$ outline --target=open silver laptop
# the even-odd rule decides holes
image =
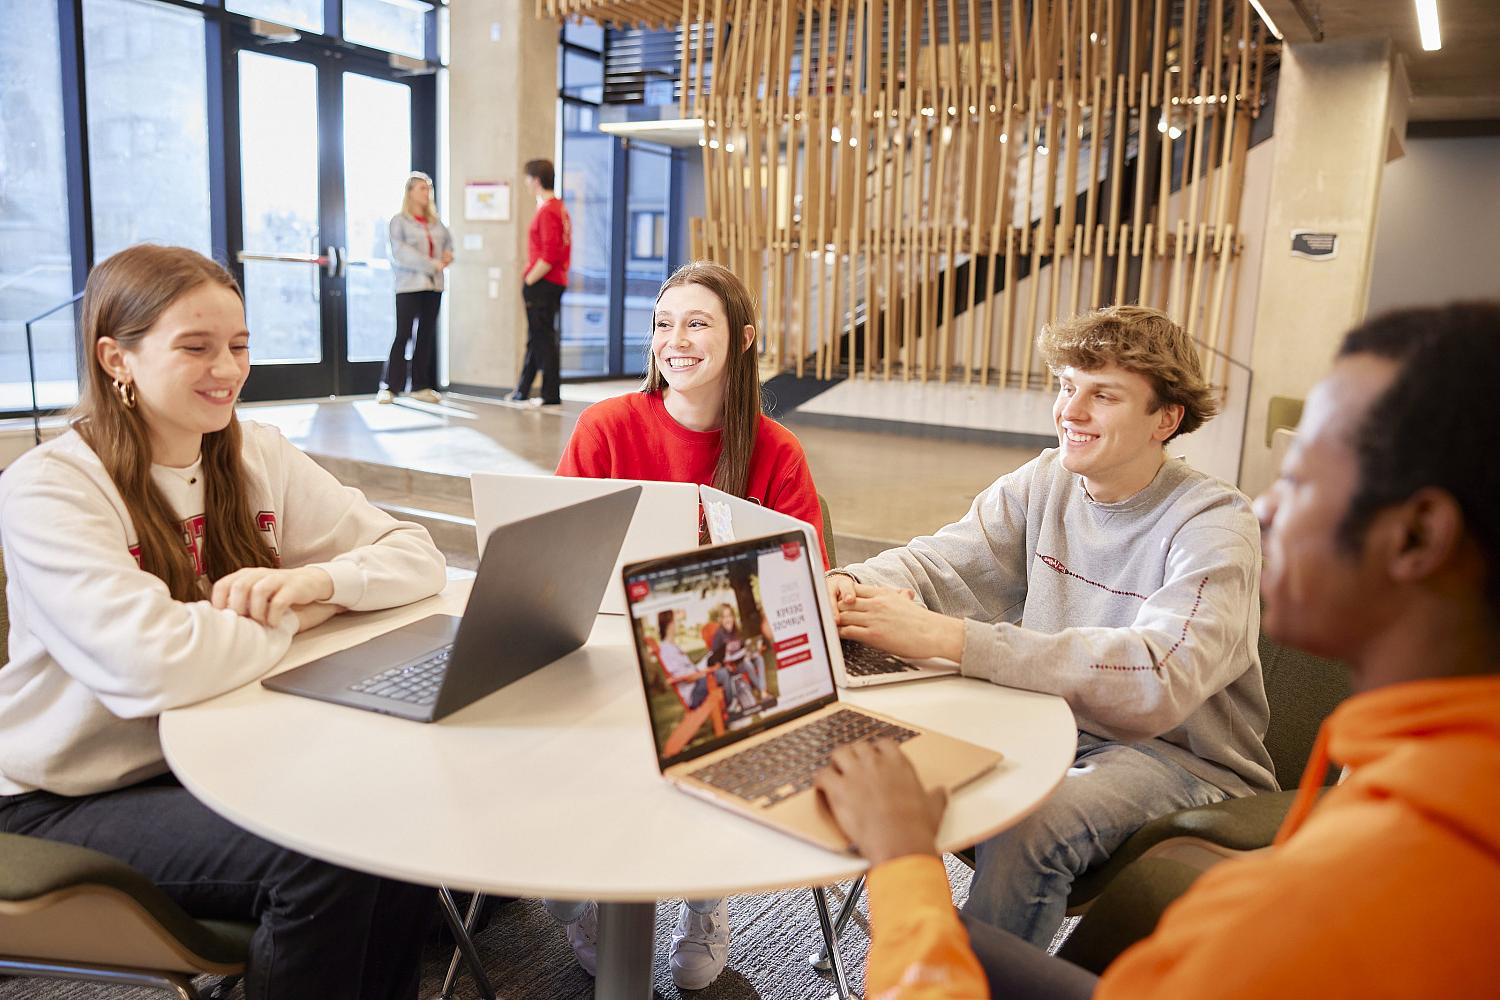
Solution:
[[[852,688],[953,675],[961,672],[958,663],[941,658],[905,659],[838,636],[835,611],[829,600],[823,603],[823,626],[828,643],[834,654],[832,658],[834,675],[839,687]],[[728,538],[745,538],[784,530],[800,530],[806,533],[815,553],[817,537],[813,528],[800,520],[707,486],[700,488],[705,520],[718,541],[727,524]]]
[[[881,736],[897,740],[914,764],[925,787],[953,790],[979,777],[1001,760],[1000,753],[839,702],[832,664],[838,654],[820,624],[828,592],[815,568],[815,541],[794,529],[628,565],[621,570],[659,768],[665,778],[683,791],[835,851],[849,846],[811,786],[837,746]]]
[[[482,553],[485,542],[495,527],[626,488],[639,488],[641,496],[619,552],[599,609],[600,613],[623,614],[627,607],[618,572],[621,564],[693,547],[699,540],[699,498],[696,484],[475,472],[470,477],[476,528]]]
[[[584,644],[592,628],[600,600],[639,496],[639,489],[627,488],[496,528],[489,538],[463,616],[433,615],[261,681],[264,688],[423,722],[433,722],[551,663]]]

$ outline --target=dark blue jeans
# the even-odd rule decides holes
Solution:
[[[354,872],[286,850],[243,830],[207,809],[169,775],[112,792],[74,798],[41,792],[0,798],[0,830],[83,846],[117,858],[146,875],[189,914],[198,918],[258,922],[244,983],[247,1000],[369,1000],[373,998],[409,1000],[418,994],[422,942],[435,904],[435,890]]]

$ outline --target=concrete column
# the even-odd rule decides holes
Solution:
[[[1275,147],[1250,358],[1253,380],[1238,483],[1253,496],[1276,476],[1266,441],[1269,400],[1276,396],[1301,398],[1327,370],[1341,336],[1364,316],[1372,263],[1381,177],[1387,158],[1400,155],[1409,92],[1403,67],[1388,39],[1363,39],[1339,42],[1287,44],[1283,50],[1275,115]],[[1309,260],[1291,255],[1291,231],[1301,229],[1338,234],[1337,253],[1332,260]]]
[[[558,22],[535,18],[533,0],[467,0],[450,5],[449,136],[449,221],[457,250],[445,306],[449,314],[449,383],[496,390],[513,386],[525,342],[525,315],[520,290],[525,261],[527,228],[536,210],[523,181],[523,163],[534,158],[556,159]],[[467,221],[464,217],[464,184],[481,181],[510,182],[510,221]]]

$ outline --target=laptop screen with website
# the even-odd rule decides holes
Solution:
[[[835,700],[834,680],[818,607],[818,589],[824,585],[814,573],[803,532],[789,532],[704,548],[687,554],[626,567],[623,579],[658,755],[662,768],[695,757]]]

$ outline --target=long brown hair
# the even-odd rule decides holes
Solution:
[[[720,453],[710,486],[742,498],[746,495],[749,468],[762,412],[761,391],[755,340],[741,350],[739,346],[745,326],[756,326],[756,306],[750,292],[732,271],[714,262],[698,261],[681,266],[661,287],[657,299],[668,289],[693,284],[706,288],[717,297],[724,309],[729,330],[729,351],[726,366]],[[653,352],[648,353],[648,363],[642,392],[660,392],[666,385]]]
[[[98,357],[96,342],[102,337],[114,338],[126,351],[133,350],[163,314],[180,296],[209,282],[228,289],[244,299],[234,278],[218,264],[186,248],[142,244],[127,248],[97,265],[88,276],[83,301],[86,388],[70,422],[96,454],[119,492],[138,536],[140,567],[165,581],[173,598],[187,602],[203,598],[196,570],[175,514],[150,477],[152,458],[147,425],[138,408],[126,408]],[[241,455],[241,431],[236,415],[224,429],[203,435],[202,448],[206,522],[203,544],[204,565],[210,581],[248,566],[273,567],[278,562],[250,514]]]

